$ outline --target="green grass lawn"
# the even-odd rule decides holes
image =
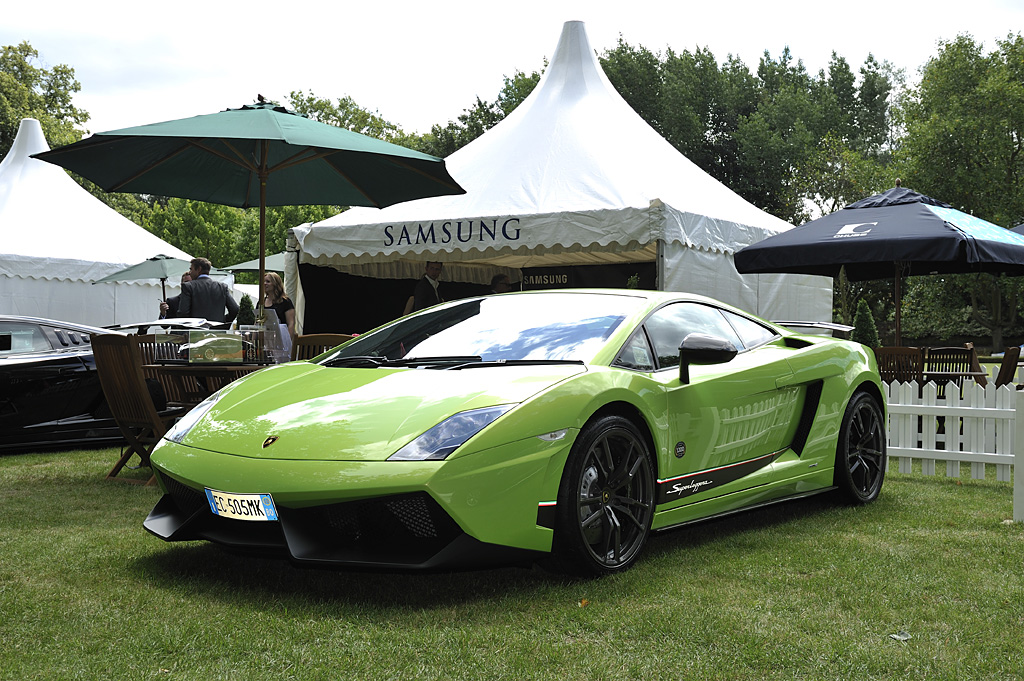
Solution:
[[[140,524],[158,497],[158,490],[102,480],[114,450],[0,456],[0,679],[689,679],[1019,679],[1024,677],[1024,524],[1013,524],[1011,483],[889,474],[879,502],[864,508],[840,507],[821,496],[655,536],[642,560],[627,574],[593,581],[572,581],[536,570],[510,569],[439,575],[356,573],[297,569],[286,562],[236,556],[204,543],[167,544],[146,533]],[[911,637],[903,642],[889,636],[902,631]]]

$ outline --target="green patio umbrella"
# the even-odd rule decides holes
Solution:
[[[239,207],[260,206],[259,272],[261,282],[265,268],[265,206],[312,204],[383,207],[417,198],[466,193],[447,173],[443,160],[335,126],[320,123],[259,98],[258,103],[212,114],[99,133],[69,145],[33,155],[84,176],[107,191],[173,196]]]
[[[284,273],[285,267],[285,253],[282,252],[265,257],[265,271],[280,272]],[[222,268],[223,269],[232,272],[256,272],[260,271],[260,265],[258,258]]]
[[[126,268],[110,274],[92,283],[94,284],[118,281],[129,281],[145,279],[161,279],[162,297],[166,300],[165,282],[168,278],[179,277],[190,269],[190,262],[161,254]],[[217,275],[230,276],[231,273],[222,269],[212,268],[210,274],[215,276]]]

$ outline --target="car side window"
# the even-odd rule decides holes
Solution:
[[[722,312],[736,331],[746,349],[754,348],[769,342],[777,337],[777,333],[771,329],[755,321],[743,316],[727,311]]]
[[[703,333],[723,338],[733,343],[738,350],[744,347],[738,336],[719,309],[698,303],[675,303],[661,308],[653,313],[644,324],[653,345],[659,368],[679,366],[679,345],[689,333]]]
[[[653,371],[655,366],[652,354],[646,336],[641,328],[634,332],[616,358],[613,365],[639,371]]]
[[[23,353],[47,351],[52,349],[51,344],[46,338],[40,327],[36,325],[16,322],[0,322],[0,356]]]

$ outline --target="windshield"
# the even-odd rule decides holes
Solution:
[[[378,357],[390,360],[439,357],[471,358],[486,362],[526,360],[531,361],[578,361],[589,362],[623,320],[645,301],[640,298],[607,294],[546,293],[505,295],[463,300],[438,306],[415,316],[405,318],[375,332],[359,337],[320,363],[335,363],[344,357]]]

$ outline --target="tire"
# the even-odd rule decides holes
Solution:
[[[865,504],[873,501],[879,496],[883,482],[887,459],[885,430],[882,412],[875,398],[864,392],[857,392],[848,405],[842,421],[835,463],[834,482],[842,499],[853,504]]]
[[[552,566],[557,571],[589,576],[617,573],[628,569],[640,555],[649,535],[655,507],[655,485],[651,453],[644,438],[632,422],[620,416],[605,416],[586,425],[572,448],[562,478],[558,495]]]

